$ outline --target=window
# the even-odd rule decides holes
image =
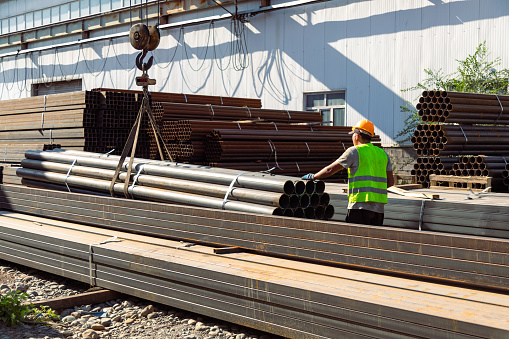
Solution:
[[[62,21],[67,20],[70,18],[70,14],[69,9],[70,5],[69,4],[65,4],[60,6],[60,20]]]
[[[79,18],[80,14],[79,9],[79,3],[78,1],[74,1],[76,2],[71,3],[70,12],[71,19],[74,19]]]
[[[32,12],[30,13],[28,13],[24,16],[26,16],[26,28],[29,29],[34,27],[34,13]]]
[[[346,118],[346,110],[345,91],[335,92],[315,93],[305,94],[306,106],[306,111],[319,111],[323,117],[324,125],[345,126]]]

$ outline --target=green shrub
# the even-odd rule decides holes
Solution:
[[[28,294],[17,291],[10,291],[4,295],[0,296],[0,320],[8,326],[14,326],[20,324],[25,317],[30,313],[30,305],[23,305],[23,302],[28,298]]]

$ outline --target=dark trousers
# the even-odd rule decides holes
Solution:
[[[383,225],[384,213],[378,213],[373,211],[362,209],[348,209],[346,218],[346,222],[351,223],[370,225],[381,226]]]

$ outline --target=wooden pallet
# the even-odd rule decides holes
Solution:
[[[441,175],[429,174],[430,186],[431,189],[444,189],[465,190],[482,191],[487,188],[490,188],[486,191],[491,192],[491,183],[492,177],[482,176],[461,176],[445,175]],[[456,187],[458,183],[466,184],[466,187]],[[445,183],[449,184],[446,186],[442,185]],[[478,185],[475,184],[480,184],[480,188]]]

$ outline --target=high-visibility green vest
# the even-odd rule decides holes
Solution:
[[[356,146],[359,157],[359,167],[353,176],[350,167],[348,170],[349,183],[348,198],[349,203],[362,202],[370,202],[387,203],[387,172],[386,172],[388,161],[387,155],[384,150],[369,143]]]

